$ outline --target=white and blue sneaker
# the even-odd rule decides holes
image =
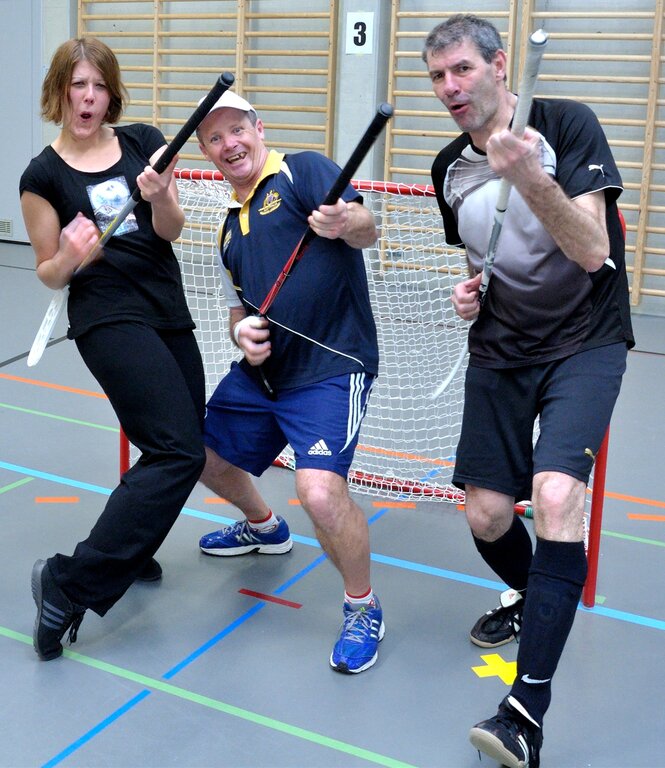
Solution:
[[[288,526],[285,520],[278,516],[278,525],[273,529],[267,532],[260,532],[253,529],[246,520],[239,521],[232,525],[205,535],[200,539],[199,546],[204,553],[217,556],[234,556],[249,553],[256,550],[261,554],[281,554],[289,552],[293,545]]]
[[[332,668],[339,672],[347,674],[355,674],[363,671],[374,665],[378,657],[378,643],[384,638],[385,628],[382,617],[382,610],[378,599],[375,595],[371,606],[362,606],[357,609],[352,608],[349,603],[344,602],[344,618],[341,628],[330,658],[330,664]]]

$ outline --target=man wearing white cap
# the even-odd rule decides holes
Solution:
[[[200,548],[207,554],[224,556],[248,553],[283,554],[293,547],[286,521],[274,515],[253,484],[248,473],[261,476],[288,443],[295,453],[297,495],[312,521],[321,546],[341,574],[344,583],[343,622],[329,661],[334,670],[356,674],[375,664],[384,630],[381,607],[370,583],[369,528],[363,512],[349,497],[347,478],[374,379],[378,371],[378,346],[361,249],[375,243],[377,233],[373,215],[362,205],[362,197],[349,185],[335,205],[320,205],[340,171],[334,163],[316,152],[303,152],[286,156],[266,149],[264,127],[252,105],[238,95],[227,90],[202,122],[197,133],[201,150],[234,188],[234,200],[217,234],[222,279],[229,310],[230,334],[244,358],[232,365],[208,403],[205,431],[207,461],[201,482],[238,507],[246,517],[234,525],[201,537]],[[308,225],[316,235],[264,318],[257,312]]]

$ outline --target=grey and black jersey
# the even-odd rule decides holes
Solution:
[[[602,190],[606,196],[610,255],[601,269],[590,274],[564,254],[516,190],[512,188],[494,263],[492,277],[483,310],[469,331],[470,363],[483,367],[508,368],[561,359],[581,350],[621,341],[634,344],[631,328],[622,226],[616,202],[622,191],[622,182],[604,134],[594,113],[587,106],[573,101],[535,99],[528,124],[540,133],[541,164],[571,199]],[[441,151],[432,166],[432,179],[443,218],[447,244],[465,247],[473,271],[480,272],[492,229],[500,179],[490,168],[485,154],[472,145],[469,134],[462,134]]]

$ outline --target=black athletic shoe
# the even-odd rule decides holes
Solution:
[[[521,593],[511,589],[501,593],[501,605],[487,612],[481,616],[470,631],[470,641],[483,648],[494,648],[507,643],[514,639],[518,640],[522,622],[522,614],[524,601]]]
[[[499,706],[497,715],[476,725],[470,730],[469,737],[472,745],[480,751],[508,768],[540,768],[540,751],[543,741],[542,729],[536,726],[513,707],[506,697]]]
[[[160,580],[162,577],[162,569],[159,563],[155,558],[151,558],[146,564],[139,574],[137,575],[136,580],[146,582],[152,582]]]
[[[61,639],[69,628],[69,644],[76,642],[78,629],[83,619],[85,609],[72,603],[58,587],[53,578],[47,562],[43,560],[37,560],[32,569],[31,581],[33,598],[37,606],[37,614],[33,634],[33,645],[40,658],[44,660],[50,660],[59,657],[63,651]]]

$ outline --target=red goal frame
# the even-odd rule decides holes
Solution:
[[[608,428],[595,461],[588,527],[587,557],[588,563],[588,572],[582,595],[582,602],[585,607],[591,608],[595,605],[603,508],[604,504],[607,457],[609,445],[609,428]],[[424,501],[435,498],[463,505],[463,492],[458,491],[454,493],[419,482],[392,480],[356,471],[354,475],[366,485],[378,488],[386,488],[386,483],[390,483],[389,491],[397,491],[417,500]],[[359,191],[392,193],[423,197],[436,197],[432,185],[406,184],[391,182],[361,181],[353,180],[353,184]],[[177,179],[192,181],[223,181],[223,176],[218,171],[185,169],[176,169],[174,173]],[[121,427],[119,450],[119,467],[121,477],[131,466],[130,444]],[[532,508],[527,504],[515,504],[515,513],[532,518]],[[273,463],[277,466],[286,467],[284,463],[278,459]]]

